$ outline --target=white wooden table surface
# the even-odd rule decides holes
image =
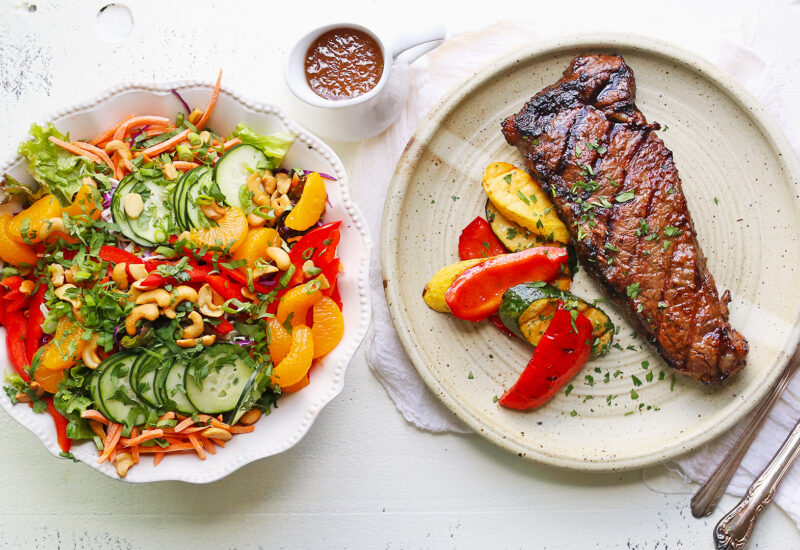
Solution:
[[[51,457],[34,436],[6,416],[0,415],[0,548],[257,548],[296,547],[413,548],[620,548],[661,550],[711,548],[711,529],[722,513],[737,501],[726,496],[718,513],[706,520],[693,519],[687,505],[693,489],[663,467],[614,475],[582,475],[531,464],[497,449],[477,436],[433,435],[415,430],[402,419],[358,352],[349,369],[344,393],[324,410],[305,439],[289,451],[246,467],[226,479],[207,486],[167,483],[136,486],[107,479],[83,465]],[[779,82],[784,109],[800,130],[800,77],[795,66],[800,54],[800,3],[787,0],[706,2],[700,0],[663,3],[575,1],[556,2],[463,0],[450,4],[419,0],[399,2],[253,1],[180,2],[126,0],[135,20],[132,34],[117,42],[104,40],[95,18],[104,1],[0,0],[0,158],[12,155],[30,123],[66,105],[92,97],[111,85],[129,80],[164,81],[185,78],[213,79],[221,66],[225,69],[225,85],[255,99],[286,105],[289,97],[282,80],[282,56],[300,31],[313,25],[339,20],[391,21],[394,25],[411,24],[420,18],[441,17],[452,32],[477,28],[496,20],[522,18],[535,22],[543,36],[586,31],[626,30],[660,37],[686,46],[688,41],[722,36],[747,43],[763,57]],[[766,549],[800,548],[800,534],[785,514],[773,506],[762,517],[751,547]],[[333,143],[347,166],[352,166],[357,146]],[[356,199],[366,182],[352,182]]]

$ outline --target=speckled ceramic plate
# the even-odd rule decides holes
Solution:
[[[223,450],[203,461],[191,456],[175,456],[165,460],[156,468],[152,467],[150,458],[143,459],[143,463],[129,471],[126,481],[139,482],[170,480],[205,483],[220,479],[252,461],[282,452],[297,443],[309,429],[321,409],[343,390],[345,370],[365,335],[370,316],[367,274],[371,245],[367,227],[362,214],[349,195],[347,176],[340,160],[328,146],[294,122],[277,107],[247,100],[223,88],[209,123],[210,127],[224,136],[240,121],[263,133],[291,130],[298,137],[286,156],[284,165],[316,170],[333,176],[338,180],[327,184],[329,203],[325,216],[325,220],[343,220],[342,235],[338,253],[345,269],[338,282],[344,306],[345,332],[339,345],[313,369],[310,386],[299,392],[282,397],[277,408],[258,422],[253,433],[234,438]],[[174,117],[182,106],[169,90],[177,89],[190,105],[206,105],[212,86],[198,82],[179,82],[164,84],[120,86],[95,99],[60,112],[49,118],[61,131],[68,131],[73,138],[92,137],[130,113],[143,113]],[[39,437],[51,453],[59,454],[53,422],[48,415],[36,415],[25,405],[12,406],[4,395],[0,400],[4,410]],[[94,443],[83,443],[73,447],[73,453],[77,459],[110,476],[116,477],[113,467],[106,463],[98,466]],[[30,179],[21,159],[13,159],[0,166],[0,174],[7,172],[18,179]],[[5,346],[0,346],[0,368],[11,371]]]
[[[469,426],[496,444],[528,459],[579,470],[613,470],[643,467],[686,452],[728,430],[758,402],[784,366],[798,339],[800,241],[795,228],[800,227],[798,196],[798,162],[784,135],[755,100],[715,67],[671,45],[639,37],[614,35],[553,42],[503,57],[452,90],[421,124],[397,166],[386,207],[381,246],[386,293],[393,319],[409,356],[432,391]],[[596,51],[622,54],[637,77],[637,104],[650,121],[658,121],[665,127],[659,134],[674,154],[702,246],[719,289],[732,291],[731,322],[749,341],[748,367],[723,385],[708,387],[672,372],[651,348],[644,346],[618,312],[606,303],[605,308],[621,330],[616,339],[621,348],[591,362],[571,381],[574,388],[568,396],[563,391],[546,406],[524,414],[499,407],[493,400],[514,382],[532,355],[530,347],[505,337],[487,323],[471,324],[428,309],[420,297],[427,279],[442,266],[457,261],[457,242],[461,229],[477,215],[482,215],[485,198],[480,182],[482,171],[493,160],[523,165],[523,158],[502,137],[499,124],[542,88],[558,80],[574,55]],[[601,296],[598,287],[581,272],[572,290],[590,301]]]

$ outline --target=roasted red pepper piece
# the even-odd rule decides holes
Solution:
[[[220,335],[225,335],[232,331],[234,327],[231,323],[224,318],[220,318],[220,322],[215,326],[213,327],[215,332]]]
[[[66,428],[67,430],[68,420],[58,412],[53,403],[53,399],[49,397],[42,398],[47,404],[47,412],[53,417],[57,435],[57,440],[62,452],[69,452],[71,445],[71,441],[67,435]]]
[[[100,259],[104,261],[116,264],[118,263],[135,264],[140,264],[144,263],[144,260],[125,250],[115,247],[107,245],[102,245],[98,254]]]
[[[29,365],[26,353],[25,338],[27,327],[27,321],[21,311],[7,311],[5,316],[6,336],[6,344],[9,358],[12,365],[21,378],[26,381],[31,381],[26,369]]]
[[[479,321],[497,312],[504,292],[515,285],[530,281],[539,280],[549,282],[555,279],[566,266],[568,255],[565,249],[554,247],[535,247],[520,252],[502,255],[485,261],[480,264],[468,269],[458,276],[446,292],[445,296],[447,304],[454,316],[464,320]]]
[[[26,356],[29,364],[33,361],[33,356],[39,347],[43,332],[42,327],[45,317],[41,310],[41,306],[44,302],[44,296],[48,286],[40,283],[38,291],[32,297],[28,313],[27,328],[25,343]]]
[[[466,226],[460,235],[458,248],[460,256],[462,260],[495,256],[508,252],[506,248],[493,232],[489,223],[483,218],[479,216]]]
[[[336,252],[340,239],[339,227],[342,221],[336,221],[321,226],[310,231],[298,240],[291,249],[289,255],[292,263],[295,267],[295,271],[287,287],[292,287],[302,283],[304,279],[302,272],[302,266],[308,259],[312,260],[315,266],[324,269],[336,256]]]
[[[525,410],[540,406],[550,399],[574,376],[578,373],[590,357],[592,346],[592,324],[582,313],[568,311],[559,307],[534,352],[533,356],[517,381],[498,401],[503,406],[518,410]],[[577,314],[573,321],[573,313]]]

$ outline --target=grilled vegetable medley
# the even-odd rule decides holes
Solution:
[[[6,175],[5,188],[21,211],[0,216],[0,322],[6,328],[8,355],[16,373],[6,377],[6,393],[14,403],[28,403],[36,412],[52,414],[63,454],[68,457],[72,440],[93,440],[100,462],[111,461],[122,478],[143,455],[152,454],[156,466],[169,453],[191,453],[203,460],[237,434],[250,432],[283,393],[297,392],[309,384],[309,373],[315,361],[333,350],[345,333],[337,280],[342,267],[337,256],[341,221],[321,222],[327,205],[326,175],[280,165],[294,138],[288,134],[261,135],[240,123],[229,136],[218,135],[207,125],[219,93],[219,81],[205,110],[187,109],[173,120],[158,116],[129,116],[90,140],[72,140],[52,125],[31,127],[31,139],[19,146],[35,184],[24,184]]]

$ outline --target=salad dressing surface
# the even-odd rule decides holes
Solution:
[[[374,88],[380,80],[384,67],[384,61],[380,46],[370,35],[357,29],[349,28],[337,28],[324,33],[313,42],[306,53],[305,68],[306,80],[313,91],[321,97],[332,100],[343,100],[353,98],[368,92]]]

